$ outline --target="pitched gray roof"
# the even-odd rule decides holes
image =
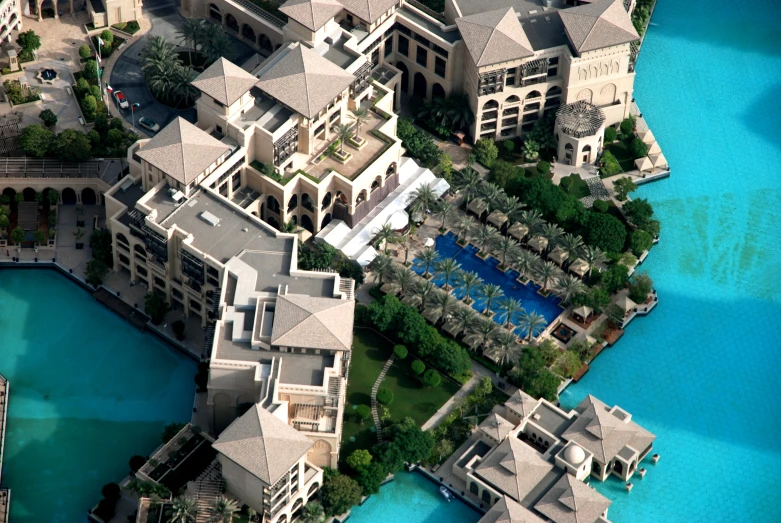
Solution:
[[[627,422],[610,412],[610,408],[605,404],[589,394],[576,409],[580,413],[575,420],[562,435],[564,439],[574,442],[595,455],[594,459],[605,465],[613,459],[625,446],[629,446],[640,452],[652,444],[656,437],[648,431],[632,421]]]
[[[281,11],[297,22],[303,25],[312,31],[316,31],[322,27],[331,19],[344,9],[344,6],[336,0],[288,0],[285,4],[280,7]]]
[[[240,67],[221,57],[190,83],[207,95],[225,105],[230,105],[251,89],[258,79]]]
[[[238,418],[220,434],[212,446],[220,453],[269,485],[273,485],[296,463],[306,454],[313,444],[308,438],[267,411],[260,404],[256,404],[244,414]]]
[[[339,0],[348,11],[356,15],[360,18],[370,23],[374,23],[378,19],[393,6],[397,4],[399,0]]]
[[[497,441],[501,441],[514,429],[514,425],[502,417],[495,413],[491,413],[479,426],[480,430],[482,431],[492,438]]]
[[[568,37],[576,51],[580,53],[631,42],[640,39],[632,23],[630,16],[624,8],[622,0],[599,0],[595,2],[564,10],[558,12]]]
[[[229,147],[192,124],[180,117],[177,117],[148,142],[138,149],[137,155],[181,183],[187,184],[199,174],[205,170],[221,156],[229,151]]]
[[[533,56],[532,46],[527,37],[513,9],[506,8],[473,15],[457,19],[456,23],[466,45],[475,63],[479,67],[501,62],[516,60]]]
[[[530,446],[516,438],[507,438],[490,452],[475,469],[475,474],[489,482],[514,499],[520,501],[540,483],[547,474],[553,470],[553,465],[546,461]]]
[[[477,523],[544,523],[544,520],[512,499],[507,496],[503,496]]]
[[[523,417],[529,416],[534,409],[538,405],[538,400],[535,399],[519,389],[504,403],[505,406],[520,416]]]
[[[556,523],[596,523],[604,512],[610,506],[612,502],[592,488],[569,474],[564,474],[544,496],[535,504],[534,508],[541,513]]]
[[[309,48],[299,44],[280,53],[279,59],[263,72],[256,84],[258,88],[308,118],[313,118],[335,98],[355,81],[355,77]]]
[[[271,343],[278,346],[338,350],[351,350],[352,334],[354,318],[354,301],[322,297],[314,297],[298,294],[278,295],[271,337]]]

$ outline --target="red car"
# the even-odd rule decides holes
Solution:
[[[127,99],[121,91],[114,91],[113,94],[115,100],[119,107],[124,110],[129,108],[129,103]]]

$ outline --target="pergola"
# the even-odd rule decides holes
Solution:
[[[620,297],[616,299],[615,304],[626,313],[632,311],[638,305],[626,295]]]
[[[467,210],[478,216],[476,217],[481,217],[483,213],[487,211],[489,205],[485,201],[479,198],[475,198],[468,203]]]
[[[637,169],[641,172],[649,172],[653,170],[653,162],[647,157],[640,158],[635,160],[635,165]]]
[[[498,210],[495,210],[488,215],[487,221],[499,229],[501,229],[504,224],[509,220],[505,214]]]
[[[548,258],[557,263],[558,265],[562,265],[564,261],[568,258],[568,253],[559,247],[557,247],[548,254]]]
[[[658,143],[659,142],[654,141],[653,143],[649,145],[647,154],[650,155],[657,154],[661,153],[661,149]]]
[[[668,168],[667,160],[661,152],[657,154],[648,155],[650,159],[653,163],[655,168],[664,169]]]
[[[572,314],[579,323],[587,323],[589,318],[593,313],[593,309],[590,307],[584,305],[577,308],[572,311]]]
[[[588,270],[588,264],[583,260],[578,258],[571,263],[568,269],[582,278],[584,277]]]
[[[650,129],[647,129],[643,131],[640,131],[637,133],[639,137],[644,143],[649,144],[653,143],[655,141],[655,137]]]
[[[529,247],[540,253],[544,251],[548,244],[548,240],[541,236],[536,236],[528,242]]]
[[[520,241],[528,234],[529,230],[526,226],[518,222],[511,224],[507,231],[507,234],[516,239]]]
[[[561,131],[570,136],[577,138],[582,138],[595,135],[603,125],[606,118],[603,111],[597,106],[583,100],[579,100],[575,102],[561,106],[556,113],[556,120]]]

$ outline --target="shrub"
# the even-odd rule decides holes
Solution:
[[[112,43],[113,43],[114,37],[113,33],[108,29],[106,29],[101,32],[100,38],[105,42],[106,46],[110,48]]]
[[[9,74],[12,72],[10,68],[6,67],[5,67],[0,70],[0,72],[3,74]]]
[[[617,138],[617,132],[615,128],[613,127],[608,127],[605,129],[604,138],[604,143],[607,144],[614,142]]]
[[[38,50],[41,46],[41,40],[39,36],[32,30],[28,30],[28,31],[20,33],[17,39],[16,43],[25,51],[30,52]]]
[[[593,209],[601,213],[604,213],[608,211],[609,206],[608,202],[607,202],[603,200],[595,200],[593,203]]]
[[[359,471],[367,467],[371,464],[372,460],[372,455],[368,450],[362,449],[357,449],[350,454],[346,459],[347,464],[354,470]]]
[[[53,111],[49,109],[44,109],[39,115],[40,119],[44,122],[44,124],[48,127],[54,126],[58,120],[57,115]]]
[[[377,401],[383,405],[388,406],[393,402],[394,397],[393,392],[389,389],[384,388],[380,388],[377,393],[376,397]]]
[[[645,273],[634,275],[629,284],[629,298],[639,304],[643,303],[647,298],[652,289],[653,283],[652,279]]]
[[[86,59],[90,57],[92,53],[91,47],[85,44],[79,47],[79,55],[82,59]]]
[[[118,500],[121,496],[121,492],[120,488],[118,484],[112,482],[104,485],[101,492],[104,498],[111,500]]]
[[[622,135],[624,139],[626,139],[634,135],[635,117],[630,116],[623,120],[620,125],[620,130]]]
[[[185,424],[177,422],[172,422],[164,427],[163,434],[162,432],[161,439],[162,443],[165,444],[169,442],[179,432],[184,428]]]
[[[646,144],[642,140],[638,138],[634,138],[631,142],[629,146],[629,151],[633,159],[644,158],[648,153],[648,148]]]
[[[515,147],[515,143],[514,140],[510,139],[509,140],[505,140],[501,143],[507,154],[511,154]]]
[[[140,27],[137,21],[134,20],[127,23],[126,30],[132,34],[139,30]]]
[[[99,145],[101,140],[99,133],[93,129],[87,133],[87,136],[93,146]]]
[[[635,191],[637,188],[633,181],[628,177],[622,177],[614,182],[614,188],[616,199],[623,201],[627,199],[628,193]]]
[[[476,142],[473,148],[473,153],[477,161],[490,168],[498,156],[498,149],[495,142],[491,139],[487,138],[483,138]]]
[[[423,381],[426,386],[434,388],[439,386],[441,383],[441,376],[437,371],[433,369],[429,369],[424,373]]]
[[[406,358],[408,354],[408,349],[403,345],[396,345],[393,349],[394,354],[395,354],[398,359],[402,360]]]
[[[544,161],[539,161],[536,166],[537,170],[540,174],[547,175],[550,173],[551,168],[550,164],[546,161],[542,160]]]
[[[368,420],[371,416],[371,408],[366,405],[358,405],[356,412],[359,417],[362,421]]]
[[[86,61],[82,73],[83,77],[87,80],[92,80],[97,79],[98,74],[97,69],[97,62],[91,59]]]
[[[135,455],[130,458],[129,462],[129,466],[132,472],[136,472],[142,467],[143,467],[147,460],[144,456]]]
[[[624,224],[617,218],[609,214],[602,214],[594,212],[589,214],[585,224],[586,234],[585,239],[588,244],[599,248],[607,252],[622,252],[626,239],[626,230]]]
[[[84,114],[86,118],[90,119],[94,118],[95,114],[97,110],[97,101],[95,97],[91,95],[86,95],[82,101],[82,107]]]
[[[185,339],[184,332],[185,334],[185,324],[182,320],[178,320],[172,323],[172,328],[177,340],[181,341]]]
[[[92,96],[97,100],[101,98],[101,91],[99,86],[95,85],[91,85],[89,88],[89,92],[91,96]]]
[[[422,361],[418,360],[412,361],[411,368],[413,372],[413,373],[419,376],[425,371],[425,365]]]
[[[623,170],[614,155],[609,151],[605,151],[601,158],[602,167],[601,165],[600,171],[603,176],[611,176],[623,172]]]
[[[338,475],[325,481],[320,492],[320,499],[326,514],[330,516],[342,514],[361,501],[362,495],[362,490],[358,483],[350,477],[343,475]]]
[[[85,78],[81,77],[83,78],[79,78],[76,84],[76,87],[80,90],[88,90],[89,88],[89,84],[88,82]]]
[[[162,322],[169,309],[169,304],[166,302],[165,295],[159,292],[149,292],[144,298],[144,307],[145,311],[150,317],[153,324],[158,325]]]
[[[653,236],[645,230],[639,229],[632,232],[629,239],[630,249],[635,256],[640,256],[645,251],[651,248],[653,244]]]
[[[568,176],[561,179],[559,184],[562,189],[568,190],[572,185],[572,177]]]

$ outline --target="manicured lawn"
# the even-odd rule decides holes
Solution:
[[[634,162],[625,143],[619,140],[618,140],[606,146],[605,149],[611,152],[619,163],[624,172],[630,171],[635,169]]]
[[[586,182],[582,180],[579,174],[573,173],[568,178],[572,181],[570,186],[567,191],[570,195],[574,197],[579,199],[590,195],[590,191]]]
[[[351,357],[342,439],[342,455],[346,456],[358,448],[369,448],[377,442],[372,420],[367,420],[362,425],[358,422],[354,407],[363,404],[369,406],[371,390],[385,363],[392,353],[392,343],[371,329],[357,328],[355,332]],[[444,379],[441,385],[434,389],[425,388],[412,374],[409,366],[413,358],[409,356],[406,360],[395,362],[384,379],[381,387],[390,389],[394,395],[394,400],[389,409],[394,420],[410,416],[420,425],[427,421],[460,387]]]

